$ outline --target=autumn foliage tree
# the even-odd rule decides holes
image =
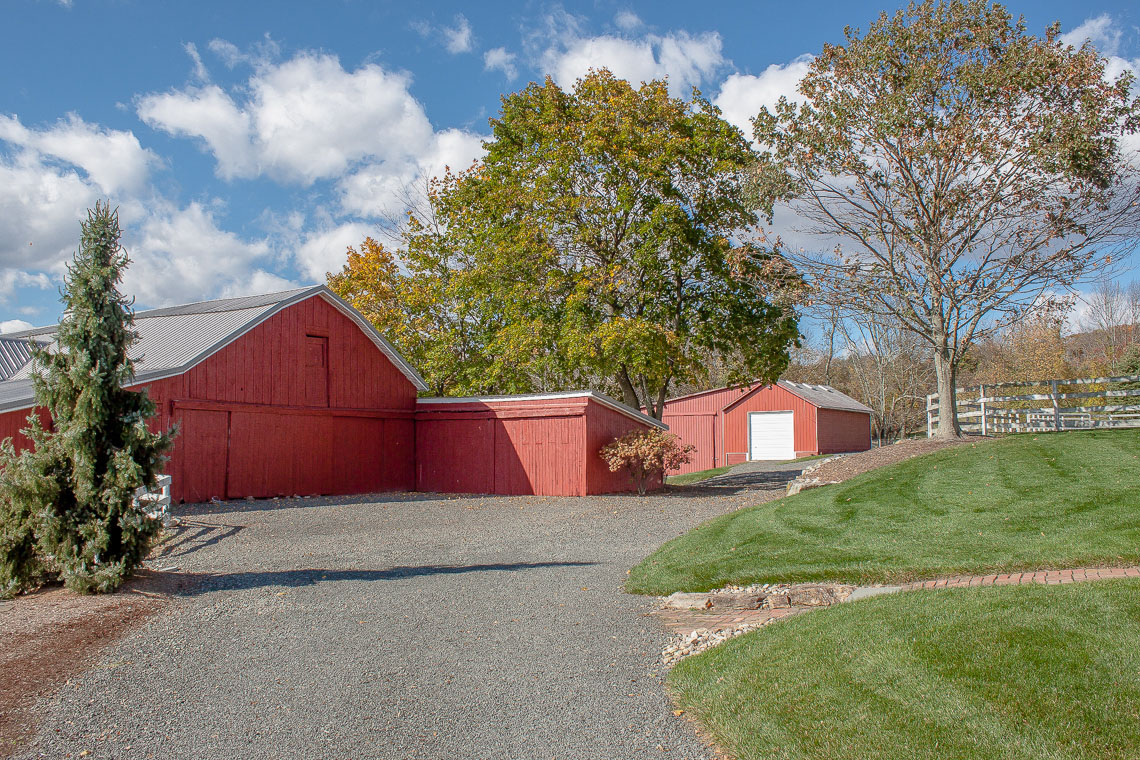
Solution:
[[[774,113],[764,109],[753,122],[760,153],[756,185],[761,207],[785,209],[802,222],[796,230],[817,242],[788,248],[774,235],[767,241],[804,271],[819,300],[852,312],[894,319],[928,343],[934,359],[940,403],[938,435],[959,436],[954,389],[960,361],[974,342],[1029,314],[1051,291],[1063,291],[1136,247],[1140,215],[1137,161],[1123,152],[1121,138],[1138,130],[1140,99],[1131,97],[1132,74],[1106,77],[1106,62],[1089,44],[1077,49],[1061,41],[1057,25],[1034,37],[1001,6],[980,0],[927,1],[881,17],[864,34],[848,27],[844,45],[826,45],[799,86],[800,103],[781,100]]]
[[[568,92],[549,80],[504,97],[485,156],[470,171],[447,175],[432,183],[423,209],[410,215],[399,254],[407,269],[402,277],[387,258],[373,265],[351,257],[346,271],[329,279],[334,290],[369,303],[354,281],[378,280],[377,293],[394,292],[408,312],[399,318],[416,327],[415,334],[397,332],[394,341],[416,361],[430,385],[460,393],[547,390],[599,380],[629,404],[659,417],[667,394],[677,383],[704,377],[708,357],[730,357],[737,379],[773,381],[786,366],[789,347],[798,337],[793,301],[795,276],[778,256],[740,247],[733,234],[757,222],[741,191],[753,158],[747,139],[698,94],[689,102],[670,96],[663,80],[635,87],[604,70],[591,72]]]
[[[691,461],[691,455],[696,447],[692,445],[682,445],[677,435],[658,429],[630,432],[603,447],[599,453],[606,462],[612,473],[626,468],[635,483],[640,495],[644,495],[651,480],[656,477],[664,478],[665,473],[677,469]]]

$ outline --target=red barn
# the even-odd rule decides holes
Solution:
[[[166,473],[172,475],[172,498],[176,501],[324,494],[353,494],[400,490],[568,495],[631,490],[635,486],[626,472],[610,473],[596,451],[626,431],[664,425],[598,393],[586,392],[476,399],[418,399],[426,383],[362,315],[322,285],[283,293],[213,301],[139,312],[135,316],[138,341],[132,349],[137,381],[132,388],[145,388],[157,406],[155,429],[180,428]],[[0,439],[13,436],[18,446],[29,442],[19,433],[33,404],[29,340],[50,345],[56,328],[49,326],[0,337]]]
[[[177,501],[288,495],[341,494],[413,489],[415,480],[415,411],[417,391],[427,388],[422,379],[364,317],[322,285],[283,293],[205,302],[140,312],[135,315],[139,340],[132,349],[138,388],[145,387],[158,408],[153,427],[164,429],[175,423],[181,427],[167,471],[172,477],[172,498]],[[52,342],[54,326],[5,335],[6,374],[0,378],[0,438],[15,436],[18,444],[27,442],[18,432],[33,402],[26,341]]]
[[[581,392],[464,398],[420,398],[417,414],[417,490],[425,491],[576,496],[631,490],[632,482],[626,471],[611,473],[597,451],[626,432],[666,426],[602,394],[586,391]]]
[[[742,385],[716,389],[679,397],[666,402],[662,419],[683,442],[696,446],[692,461],[678,472],[692,472],[753,460],[786,460],[801,456],[868,450],[870,446],[870,409],[832,387],[780,381],[774,385]]]

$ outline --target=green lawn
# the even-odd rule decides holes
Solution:
[[[782,758],[833,760],[894,760],[898,758],[1005,760],[1122,760],[1140,757],[1140,582],[1106,581],[1059,586],[1027,586],[914,592],[856,602],[802,615],[738,638],[676,665],[668,680],[680,706],[689,712],[735,760]]]
[[[667,485],[687,485],[699,482],[726,473],[732,469],[732,466],[724,466],[680,475],[670,476],[666,478]]]
[[[706,590],[734,583],[836,579],[860,583],[901,581],[922,577],[1016,569],[1140,563],[1140,429],[1013,436],[996,441],[955,447],[868,473],[849,481],[737,511],[709,522],[668,543],[632,570],[626,587],[632,592],[650,594]]]

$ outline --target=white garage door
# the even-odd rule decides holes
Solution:
[[[794,437],[794,414],[791,410],[777,412],[753,412],[749,414],[749,460],[786,460],[795,458]]]

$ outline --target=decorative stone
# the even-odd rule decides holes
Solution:
[[[848,597],[855,588],[851,586],[843,586],[836,584],[829,585],[803,585],[791,588],[787,597],[791,606],[806,606],[810,607],[827,606],[837,603]]]

